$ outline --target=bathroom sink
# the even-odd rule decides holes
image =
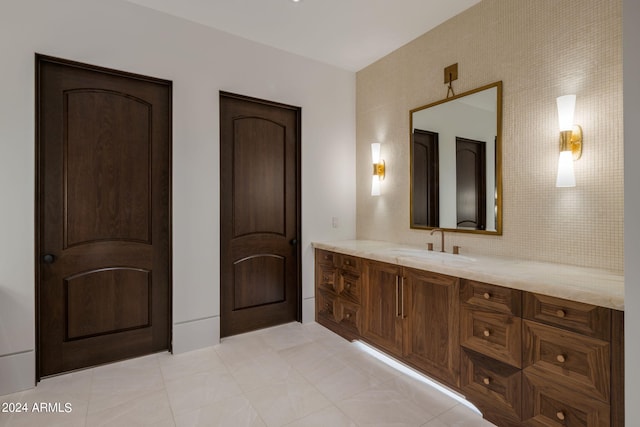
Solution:
[[[428,260],[449,261],[463,261],[472,262],[477,261],[473,258],[465,255],[446,253],[448,252],[429,251],[425,249],[413,248],[397,248],[395,249],[390,249],[389,252],[398,257],[417,258]]]

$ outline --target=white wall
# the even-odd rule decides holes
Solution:
[[[640,193],[637,186],[640,181],[640,169],[637,164],[640,160],[640,51],[637,44],[640,39],[640,3],[636,0],[623,0],[623,33],[624,44],[623,48],[624,96],[624,142],[625,158],[624,171],[625,201],[624,218],[625,236],[624,240],[625,254],[625,357],[626,362],[625,383],[626,403],[625,408],[627,425],[635,425],[640,419],[640,405],[637,404],[640,393],[640,372],[634,364],[640,359],[640,344],[636,327],[640,324],[640,263],[640,225],[637,221],[640,217]]]
[[[34,52],[166,79],[173,80],[173,293],[174,351],[180,352],[216,343],[219,339],[219,161],[218,91],[224,90],[302,107],[302,231],[304,320],[313,320],[313,257],[310,241],[353,238],[355,233],[355,77],[353,73],[293,55],[119,0],[2,0],[0,7],[0,50],[2,57],[0,88],[0,357],[0,395],[34,386]],[[332,217],[338,217],[339,228],[332,228]]]

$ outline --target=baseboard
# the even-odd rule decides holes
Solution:
[[[310,297],[312,298],[307,298],[303,300],[302,307],[302,323],[310,323],[315,321],[315,297]]]
[[[179,323],[173,325],[173,353],[178,354],[215,345],[220,342],[220,316],[214,316],[209,318],[199,319]]]
[[[0,356],[0,395],[5,395],[14,393],[33,388],[35,385],[35,353],[32,349],[24,352]]]

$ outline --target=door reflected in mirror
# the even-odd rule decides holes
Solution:
[[[501,234],[502,213],[501,208],[501,145],[502,83],[498,82],[452,97],[410,111],[411,174],[411,228],[443,228],[448,230],[492,234]]]

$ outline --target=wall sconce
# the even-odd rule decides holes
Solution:
[[[582,127],[573,124],[576,98],[576,95],[565,95],[557,98],[557,103],[560,133],[560,151],[558,163],[558,170],[556,183],[556,187],[575,187],[576,184],[574,172],[573,161],[580,159],[582,152]]]
[[[380,182],[384,179],[385,175],[385,161],[380,159],[380,143],[372,143],[371,146],[372,155],[373,171],[372,179],[371,196],[380,196]]]

